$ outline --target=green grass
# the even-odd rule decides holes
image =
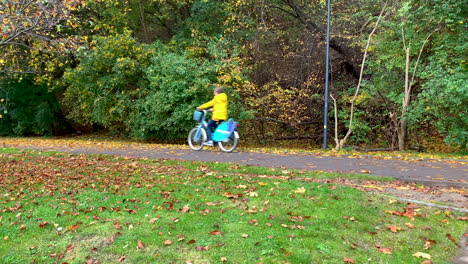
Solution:
[[[344,186],[310,181],[316,178],[338,177],[333,174],[278,170],[228,164],[116,158],[109,156],[92,156],[34,152],[0,148],[0,198],[0,253],[3,263],[84,263],[93,260],[104,263],[223,263],[299,263],[343,263],[344,258],[352,259],[357,263],[420,263],[424,260],[411,256],[419,251],[430,254],[434,263],[450,263],[458,248],[448,237],[459,239],[465,228],[465,222],[456,218],[462,215],[424,207],[418,208],[416,217],[399,216],[408,209],[407,203],[390,203],[387,199]],[[392,233],[387,226],[400,226],[399,232]],[[428,250],[424,248],[427,240],[435,241]],[[388,249],[392,254],[381,253]]]

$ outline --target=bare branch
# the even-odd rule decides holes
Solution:
[[[366,46],[361,66],[360,74],[358,84],[354,95],[351,102],[350,116],[348,132],[347,131],[345,138],[343,139],[345,142],[350,135],[352,131],[353,118],[354,114],[354,104],[358,96],[362,81],[363,74],[365,66],[365,62],[367,57],[368,50],[370,45],[370,41],[372,36],[375,32],[384,12],[386,8],[387,3],[385,3],[380,13],[377,21],[372,31],[369,35]]]
[[[372,35],[374,34],[382,18],[387,5],[387,1],[383,7],[380,13],[376,23],[371,33],[369,34],[361,66],[358,84],[354,95],[351,101],[350,114],[350,116],[348,130],[344,138],[338,143],[337,148],[337,149],[341,149],[344,144],[348,138],[351,134],[353,129],[353,122],[354,114],[355,102],[359,93],[362,81],[364,69],[368,51],[369,48]],[[337,124],[334,125],[337,126]]]

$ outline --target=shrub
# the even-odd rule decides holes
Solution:
[[[6,81],[0,88],[0,108],[2,111],[0,121],[0,136],[6,136],[15,135],[19,136],[30,135],[51,135],[56,131],[64,128],[66,124],[60,114],[60,108],[56,97],[54,93],[50,92],[46,86],[34,85],[32,81],[24,79],[19,81],[13,80]]]

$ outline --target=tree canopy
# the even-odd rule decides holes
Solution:
[[[212,86],[219,85],[226,86],[231,101],[230,116],[247,121],[243,133],[260,142],[283,139],[304,140],[319,145],[322,137],[322,114],[324,96],[326,1],[284,0],[249,1],[189,0],[114,0],[16,1],[2,0],[0,6],[0,122],[2,135],[57,134],[72,130],[87,130],[104,129],[112,133],[145,140],[176,140],[184,138],[193,124],[190,113],[200,103],[210,99]],[[466,108],[468,97],[466,51],[466,0],[342,1],[332,2],[331,53],[331,89],[337,107],[330,107],[332,124],[340,137],[352,127],[348,145],[395,147],[404,140],[404,147],[428,148],[442,141],[466,149],[468,142]],[[375,27],[375,32],[370,40],[361,81],[359,74],[368,36]],[[48,102],[44,104],[24,104],[25,101]],[[380,23],[375,24],[384,5]],[[353,113],[348,112],[352,103]],[[30,122],[19,116],[27,116]]]

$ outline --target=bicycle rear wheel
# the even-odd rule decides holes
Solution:
[[[230,137],[227,140],[218,142],[218,145],[221,150],[225,152],[232,152],[236,148],[238,144],[240,139],[237,131],[234,131]]]
[[[189,132],[188,139],[188,143],[191,148],[192,149],[197,151],[202,149],[203,148],[203,144],[207,139],[207,135],[205,129],[197,127],[195,127]]]

